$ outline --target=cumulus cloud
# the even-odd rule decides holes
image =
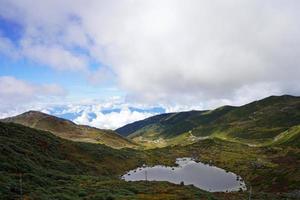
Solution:
[[[108,113],[102,113],[101,111],[95,112],[93,113],[97,116],[93,119],[91,118],[87,112],[83,112],[80,116],[73,121],[79,124],[83,124],[106,129],[115,129],[127,124],[135,121],[144,119],[153,115],[155,114],[153,113],[141,112],[136,111],[132,111],[128,108],[122,108],[120,111],[116,111]]]
[[[158,110],[153,107],[149,105],[145,105],[129,103],[125,101],[122,97],[116,97],[112,97],[105,100],[93,100],[81,102],[66,104],[62,104],[58,106],[47,107],[47,113],[55,115],[61,117],[65,117],[73,121],[78,124],[82,124],[104,129],[115,129],[132,122],[143,119],[161,113],[162,109]]]
[[[47,102],[43,104],[37,103],[31,104],[21,107],[17,107],[4,112],[0,112],[0,118],[3,118],[17,115],[29,110],[35,110],[43,112],[52,115],[70,120],[78,124],[91,126],[103,129],[115,129],[127,124],[135,121],[144,119],[151,116],[164,112],[164,108],[160,107],[155,107],[148,105],[134,104],[126,102],[122,97],[115,96],[104,100],[95,100],[97,99],[85,101],[67,102],[63,102],[59,101],[51,103]]]
[[[70,70],[83,71],[86,69],[88,61],[82,56],[72,54],[71,52],[66,50],[60,46],[47,46],[39,44],[35,45],[36,44],[28,44],[28,42],[23,41],[22,45],[22,49],[21,51],[22,55],[36,62],[47,65],[59,70]]]
[[[76,54],[60,45],[54,44],[42,44],[32,41],[32,39],[23,39],[18,46],[11,41],[7,38],[0,35],[0,53],[14,59],[22,58],[26,58],[37,63],[51,67],[57,70],[87,71],[88,64],[88,60],[86,56],[78,54]]]
[[[67,92],[62,88],[55,84],[50,84],[40,85],[29,83],[25,81],[14,78],[16,77],[6,76],[0,76],[0,110],[4,116],[4,111],[10,110],[13,112],[16,110],[24,110],[26,106],[30,106],[30,103],[32,103],[36,100],[40,100],[46,97],[48,98],[60,96],[64,96]]]
[[[76,16],[71,13],[70,1],[66,1],[66,4],[58,1],[46,1],[42,3],[35,4],[35,1],[11,1],[1,0],[0,16],[7,20],[10,20],[17,23],[22,29],[22,33],[21,38],[17,41],[9,41],[9,39],[4,37],[0,38],[0,46],[9,47],[1,49],[2,53],[11,56],[12,52],[22,58],[26,58],[37,63],[51,67],[58,70],[86,71],[88,67],[88,60],[86,56],[73,50],[75,48],[80,48],[87,45],[88,39],[82,31],[76,20]]]
[[[115,75],[111,69],[107,67],[103,66],[94,71],[90,71],[88,75],[88,79],[91,84],[96,85],[110,82],[115,82]]]
[[[0,10],[3,16],[19,22],[26,28],[22,40],[33,38],[38,44],[41,51],[29,51],[26,55],[37,60],[48,63],[52,66],[66,66],[69,70],[72,66],[81,70],[86,64],[78,57],[73,58],[75,48],[82,48],[78,54],[100,62],[110,67],[116,76],[120,87],[128,92],[128,99],[142,102],[189,105],[201,104],[212,105],[226,102],[231,103],[240,103],[273,94],[290,93],[296,95],[300,94],[299,76],[300,72],[300,23],[299,16],[300,2],[296,0],[285,1],[277,0],[243,0],[239,1],[227,0],[196,0],[182,1],[178,0],[140,1],[136,0],[120,1],[64,1],[53,0],[37,2],[32,1],[2,0]],[[92,80],[102,79],[100,70],[100,75],[95,74]],[[50,46],[55,46],[58,53],[46,48]],[[49,52],[51,59],[46,59]]]
[[[132,94],[134,99],[148,100],[152,102],[158,101],[187,103],[194,104],[200,100],[205,101],[216,99],[230,99],[234,101],[234,95],[244,88],[254,94],[258,91],[266,88],[256,86],[265,83],[274,87],[263,95],[270,95],[275,90],[281,90],[285,93],[285,85],[298,79],[300,71],[298,56],[300,52],[299,44],[300,40],[299,15],[297,11],[299,4],[295,1],[281,3],[281,1],[213,1],[159,1],[152,1],[147,3],[134,2],[127,6],[115,5],[109,8],[110,18],[108,22],[101,26],[101,30],[97,29],[90,16],[94,14],[95,19],[98,15],[92,10],[88,17],[82,14],[83,21],[87,21],[86,26],[99,42],[107,47],[104,53],[103,58],[110,62],[119,77],[120,84]],[[297,86],[297,94],[299,94],[299,87]]]

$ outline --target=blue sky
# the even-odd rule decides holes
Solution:
[[[63,86],[69,93],[75,97],[83,97],[87,95],[93,98],[99,98],[108,97],[114,95],[119,96],[124,94],[116,88],[114,88],[113,81],[108,81],[101,85],[97,85],[89,84],[85,77],[79,72],[67,71],[58,71],[45,65],[41,64],[30,59],[24,58],[17,59],[6,56],[2,54],[0,57],[0,63],[1,67],[0,76],[13,76],[20,79],[36,84],[45,84],[56,83]],[[22,26],[18,24],[18,22],[3,18],[5,16],[0,16],[0,36],[8,39],[17,46],[22,38],[24,31]],[[101,63],[97,63],[92,60],[88,66],[91,70],[96,70],[101,67]],[[79,49],[75,48],[70,50],[78,53]]]
[[[102,115],[109,115],[114,114],[118,117],[122,117],[120,113],[126,111],[128,116],[122,116],[128,118],[123,120],[123,123],[127,123],[153,115],[165,112],[165,109],[161,107],[150,106],[139,108],[129,104],[124,101],[126,95],[124,91],[120,90],[116,84],[115,78],[111,74],[110,80],[100,81],[102,84],[94,83],[87,79],[86,75],[80,71],[58,70],[39,62],[25,57],[12,57],[2,52],[0,55],[0,77],[13,77],[18,80],[22,80],[28,84],[37,85],[45,85],[54,83],[62,87],[65,92],[61,97],[49,100],[42,99],[34,100],[33,105],[37,101],[43,104],[36,107],[24,102],[18,102],[4,110],[4,117],[20,113],[29,109],[33,109],[40,110],[44,112],[75,121],[81,122],[76,119],[86,112],[91,123],[97,118],[96,112],[104,113]],[[18,47],[24,33],[23,27],[14,21],[0,17],[0,32],[2,37],[7,39],[16,46],[16,51],[18,51]],[[92,73],[102,68],[102,63],[90,59],[87,68]],[[91,106],[112,101],[112,98],[117,98],[120,102],[104,107],[99,110],[92,110]],[[113,121],[106,125],[104,122],[101,124],[92,124],[101,128],[117,128],[123,124],[116,123],[116,126],[112,126]],[[69,50],[75,53],[87,54],[86,52],[77,48]],[[138,117],[130,119],[133,114],[140,113]],[[80,108],[74,111],[72,106],[77,107],[79,104]],[[89,122],[84,123],[89,125]],[[21,108],[15,109],[17,107]]]
[[[226,104],[240,105],[272,95],[280,95],[285,94],[300,95],[299,75],[300,71],[300,30],[299,1],[293,0],[284,3],[280,0],[264,1],[254,0],[235,2],[229,0],[212,2],[208,0],[183,2],[179,0],[145,1],[119,1],[113,2],[92,0],[87,3],[81,0],[72,1],[46,0],[36,2],[32,0],[0,0],[0,76],[0,117],[15,115],[30,109],[42,111],[69,118],[77,123],[90,125],[102,128],[114,128],[159,113],[181,111],[195,109],[212,109]]]
[[[78,101],[78,99],[83,99],[87,97],[94,99],[99,99],[108,98],[112,96],[124,96],[124,93],[116,87],[113,79],[108,81],[102,82],[102,85],[91,84],[80,72],[76,71],[58,71],[44,64],[38,63],[33,60],[25,58],[13,58],[6,56],[2,54],[0,57],[0,63],[1,67],[0,76],[12,76],[18,79],[26,81],[30,83],[37,84],[48,84],[55,83],[62,86],[67,92],[69,101]],[[0,35],[8,39],[17,46],[22,38],[23,31],[24,31],[22,26],[17,24],[17,22],[0,17]],[[92,59],[87,67],[92,71],[94,71],[101,67],[101,63],[93,62]],[[70,50],[74,52],[80,51],[76,48]]]

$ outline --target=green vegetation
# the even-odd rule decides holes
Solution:
[[[118,178],[124,173],[145,163],[152,165],[160,163],[158,159],[152,158],[151,153],[146,153],[131,149],[126,149],[116,150],[100,144],[85,143],[68,141],[55,136],[50,133],[11,123],[0,123],[0,147],[1,151],[0,158],[0,199],[20,199],[20,180],[22,176],[23,199],[112,199],[195,199],[202,198],[206,199],[212,195],[193,187],[180,186],[164,182],[155,183],[143,182],[126,182]],[[163,162],[170,163],[170,158]]]
[[[110,138],[105,136],[102,142],[112,146],[117,145],[123,140],[129,143],[131,148],[114,149],[99,143],[89,143],[79,142],[72,136],[79,134],[83,129],[93,130],[93,128],[74,124],[70,121],[35,112],[27,113],[0,123],[0,199],[7,200],[20,199],[21,192],[24,200],[62,199],[96,199],[119,199],[123,200],[166,199],[175,200],[190,199],[233,200],[248,199],[248,191],[225,193],[208,193],[192,186],[177,185],[165,182],[126,182],[119,177],[128,171],[144,164],[149,165],[163,165],[174,166],[176,158],[183,157],[192,157],[199,161],[217,166],[240,175],[246,183],[248,188],[252,187],[252,199],[256,200],[269,199],[275,200],[290,199],[299,199],[300,177],[300,148],[299,97],[283,96],[281,97],[272,97],[240,107],[231,107],[227,106],[211,111],[195,111],[160,115],[126,126],[127,131],[132,125],[135,132],[131,135],[137,143],[144,145],[138,148],[131,142],[117,135]],[[36,129],[13,123],[7,123],[11,120],[38,128]],[[39,129],[56,130],[54,134]],[[83,132],[94,140],[96,137]],[[35,115],[45,116],[40,119]]]
[[[121,136],[115,132],[111,130],[107,130],[99,129],[87,126],[78,125],[68,120],[49,115],[40,112],[34,111],[30,111],[14,117],[3,119],[0,121],[7,122],[11,122],[21,124],[30,127],[42,130],[49,131],[60,137],[71,140],[75,141],[95,143],[105,144],[106,145],[114,148],[135,147],[137,146],[129,140]]]
[[[50,133],[11,123],[0,123],[0,146],[1,150],[0,159],[0,199],[18,199],[20,195],[20,173],[22,178],[23,199],[157,199],[246,199],[249,192],[225,193],[208,193],[191,186],[182,186],[164,182],[125,182],[118,177],[127,171],[143,164],[151,165],[162,164],[172,166],[177,157],[191,156],[203,162],[207,162],[234,172],[242,176],[248,185],[251,184],[253,188],[253,199],[296,199],[293,192],[298,189],[300,184],[299,161],[299,148],[282,144],[277,146],[256,148],[241,144],[228,142],[216,139],[208,139],[186,146],[178,146],[142,151],[131,149],[113,149],[103,145],[68,141],[55,136]]]
[[[282,133],[275,137],[275,138],[271,144],[276,145],[285,145],[294,146],[300,148],[300,125],[296,126],[294,126]]]
[[[268,146],[266,147],[250,147],[246,145],[238,143],[225,141],[218,139],[206,139],[208,140],[199,141],[191,145],[185,146],[178,145],[177,146],[151,150],[152,154],[161,157],[161,155],[168,155],[169,158],[191,156],[202,162],[208,163],[236,173],[242,176],[248,187],[251,185],[256,198],[261,199],[272,199],[281,198],[283,199],[291,196],[292,191],[299,190],[300,182],[300,155],[300,151],[299,147],[292,146],[285,144]],[[267,196],[270,198],[263,198],[263,196]]]
[[[253,102],[249,104],[240,107],[224,106],[214,110],[208,111],[194,111],[164,114],[156,116],[124,126],[116,130],[120,134],[125,135],[137,142],[149,148],[165,146],[169,145],[180,144],[184,141],[190,141],[190,143],[200,140],[204,137],[218,138],[229,141],[233,141],[253,145],[257,145],[270,144],[274,138],[292,127],[300,124],[300,97],[286,96],[272,96],[262,100]],[[177,140],[182,135],[185,140]],[[159,139],[159,142],[152,142]]]

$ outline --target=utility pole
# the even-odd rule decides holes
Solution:
[[[249,200],[251,200],[252,190],[252,186],[250,184],[249,195]]]
[[[20,200],[23,200],[23,196],[22,185],[22,173],[19,173],[19,177],[20,191]]]
[[[145,179],[147,182],[147,171],[145,169]]]

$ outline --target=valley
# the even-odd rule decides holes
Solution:
[[[276,200],[287,199],[299,199],[300,175],[300,98],[291,96],[271,97],[239,107],[223,107],[210,111],[195,111],[179,113],[164,114],[152,117],[139,121],[116,130],[117,133],[107,130],[106,134],[113,135],[98,138],[97,142],[94,137],[90,143],[80,139],[91,135],[81,131],[76,124],[43,114],[32,112],[2,120],[0,124],[0,199],[20,199],[21,195],[23,199],[131,199],[198,199],[233,200],[248,199],[251,191],[251,199],[272,199]],[[150,166],[162,165],[176,168],[176,159],[189,157],[198,162],[218,167],[241,176],[247,187],[246,191],[224,192],[208,192],[191,185],[185,185],[175,184],[163,181],[136,181],[127,182],[120,178],[129,171],[145,165]],[[38,116],[48,116],[42,119]]]

